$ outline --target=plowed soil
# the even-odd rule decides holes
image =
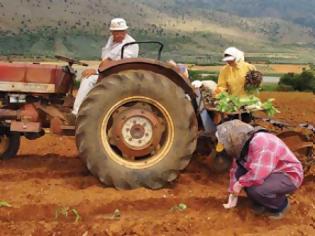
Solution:
[[[210,162],[201,161],[196,157],[175,183],[163,189],[155,191],[144,189],[140,189],[125,191],[102,186],[95,177],[91,176],[78,157],[73,137],[62,137],[47,135],[37,140],[31,141],[23,139],[21,148],[17,157],[6,161],[0,161],[0,200],[6,200],[12,207],[0,207],[0,235],[141,235],[278,235],[315,235],[315,177],[311,175],[306,178],[301,188],[291,198],[291,209],[284,219],[277,221],[272,221],[265,217],[256,216],[249,210],[249,203],[245,196],[241,198],[237,208],[230,210],[225,210],[222,205],[227,199],[228,174],[215,174],[210,171]],[[293,122],[309,122],[315,125],[315,98],[314,94],[292,93],[265,93],[262,97],[276,97],[276,103],[282,112],[278,117]],[[184,202],[188,209],[182,211],[174,206]],[[119,209],[120,217],[113,217],[114,209]]]

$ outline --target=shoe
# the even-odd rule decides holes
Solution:
[[[268,217],[270,219],[275,220],[279,220],[283,218],[284,218],[284,216],[287,212],[289,210],[290,206],[289,201],[286,206],[282,211],[273,213],[274,212],[269,212]]]
[[[252,209],[253,213],[257,215],[263,215],[266,211],[267,210],[266,207],[263,206],[258,204],[253,204]]]

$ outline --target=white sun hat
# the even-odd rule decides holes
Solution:
[[[111,20],[110,26],[110,30],[113,31],[120,31],[127,30],[128,28],[126,21],[122,18],[115,18]]]

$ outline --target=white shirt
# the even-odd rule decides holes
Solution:
[[[102,49],[102,60],[110,58],[112,60],[120,60],[121,58],[121,50],[123,45],[127,43],[134,42],[136,41],[129,35],[127,33],[124,39],[121,43],[117,43],[113,42],[113,36],[110,36],[106,44]],[[125,47],[124,52],[124,58],[134,58],[138,57],[139,50],[139,46],[136,44],[134,44],[129,46]]]

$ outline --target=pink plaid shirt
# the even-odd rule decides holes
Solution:
[[[262,184],[267,177],[272,173],[281,172],[287,175],[292,181],[295,186],[298,187],[300,186],[303,180],[303,169],[301,164],[294,154],[290,150],[283,141],[274,135],[269,133],[257,133],[251,141],[249,145],[249,150],[244,167],[249,171],[247,173],[239,178],[239,182],[242,186],[247,187],[258,185]],[[235,158],[230,172],[230,181],[229,192],[232,192],[232,188],[237,180],[235,174],[237,168],[237,164]]]

